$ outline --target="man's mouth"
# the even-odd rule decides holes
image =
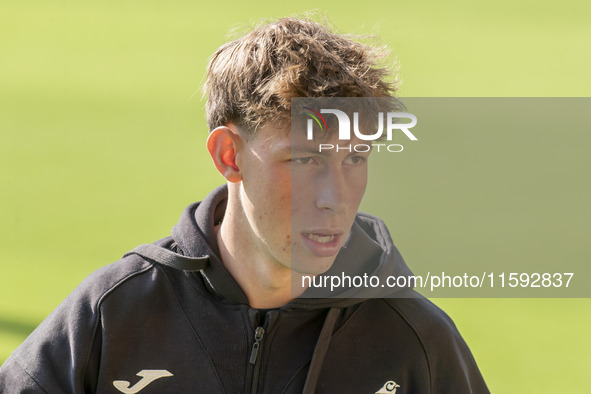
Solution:
[[[315,229],[311,229],[306,232],[301,233],[303,243],[310,252],[319,257],[334,257],[340,249],[343,232],[337,229],[331,228],[317,228]]]
[[[335,237],[335,235],[322,235],[310,233],[304,233],[303,235],[308,238],[316,242],[325,244],[333,241]]]

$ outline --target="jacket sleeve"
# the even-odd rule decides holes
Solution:
[[[436,394],[454,393],[477,394],[485,394],[490,393],[468,346],[460,334],[450,317],[433,303],[422,297],[411,299],[389,300],[413,329],[422,345],[429,366],[430,382],[430,392]]]
[[[20,393],[24,394],[43,393],[47,393],[21,366],[16,360],[14,356],[12,356],[4,363],[0,369],[0,392],[9,394],[10,393]]]
[[[490,393],[481,374],[474,358],[468,346],[460,334],[452,320],[445,313],[440,324],[444,325],[437,331],[439,332],[425,339],[425,346],[432,372],[431,383],[433,393],[463,393],[486,394]]]
[[[102,301],[116,287],[130,277],[149,268],[149,265],[137,268],[142,263],[137,260],[125,263],[128,258],[96,271],[83,281],[35,330],[13,353],[0,369],[0,393],[7,394],[34,393],[67,394],[91,393],[95,391],[99,367],[102,336],[100,306]],[[135,269],[130,269],[130,265],[136,265]]]
[[[15,351],[0,370],[0,393],[27,393],[31,392],[44,393],[85,393],[84,373],[87,369],[93,344],[96,340],[95,336],[99,319],[95,311],[94,303],[85,290],[83,284],[72,293],[62,304],[57,307]]]

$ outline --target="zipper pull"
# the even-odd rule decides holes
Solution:
[[[265,331],[263,327],[260,326],[256,328],[254,337],[255,341],[252,348],[249,360],[249,364],[255,364],[257,360],[258,353],[260,348],[260,343],[264,335]]]

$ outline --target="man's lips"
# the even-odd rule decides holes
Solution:
[[[338,230],[326,229],[317,229],[302,232],[302,235],[304,242],[310,250],[315,254],[321,257],[329,257],[335,255],[340,248],[340,242],[343,232]]]

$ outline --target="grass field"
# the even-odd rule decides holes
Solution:
[[[208,56],[224,42],[227,31],[261,18],[289,15],[319,8],[342,32],[375,33],[391,47],[401,65],[401,96],[436,97],[508,97],[589,97],[591,60],[588,41],[590,6],[586,1],[538,2],[396,1],[354,3],[301,1],[292,6],[263,0],[252,4],[222,1],[200,5],[195,2],[132,1],[76,2],[67,0],[54,4],[33,1],[5,2],[0,6],[0,186],[0,363],[85,276],[139,244],[167,236],[186,204],[200,199],[223,179],[213,171],[203,143],[207,133],[199,90]],[[587,373],[591,368],[590,299],[439,299],[435,301],[451,315],[470,346],[493,393],[588,393]],[[547,206],[550,219],[535,231],[515,232],[515,244],[505,245],[509,254],[529,249],[525,256],[554,252],[559,267],[563,258],[588,259],[589,207],[581,202],[581,193],[590,193],[584,170],[579,168],[576,177],[562,178],[559,170],[547,187],[561,187],[560,204],[570,204],[569,216],[558,216],[553,206]],[[429,184],[410,180],[422,170],[410,168],[397,186],[410,192],[399,194],[399,224],[391,231],[411,267],[414,259],[438,259],[441,232],[451,242],[473,239],[461,220],[432,220],[433,209],[421,209],[420,203],[429,204]],[[485,240],[462,242],[465,255],[478,257],[509,229],[490,211],[479,212],[479,220],[490,223]],[[581,155],[590,138],[582,135],[577,149],[564,151],[565,157]],[[566,230],[579,237],[551,243]],[[460,174],[450,173],[449,184],[460,184]],[[426,155],[426,165],[438,166],[435,157]],[[553,246],[536,252],[539,243]]]

